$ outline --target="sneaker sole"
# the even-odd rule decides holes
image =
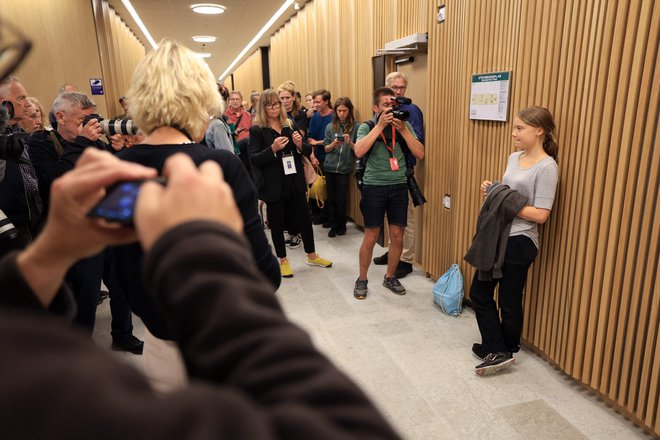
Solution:
[[[326,268],[328,268],[332,266],[332,263],[328,264],[330,265],[325,265],[314,263],[307,262],[307,265],[312,266]]]
[[[293,274],[289,275],[281,275],[282,278],[292,278],[293,276]]]
[[[354,298],[358,300],[364,300],[368,297],[367,296],[366,294],[363,295],[359,295],[354,293]]]
[[[507,368],[511,365],[515,363],[515,358],[511,358],[499,364],[485,367],[479,369],[475,369],[475,374],[482,376],[486,376],[494,374]]]

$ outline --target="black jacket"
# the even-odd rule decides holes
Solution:
[[[306,333],[287,320],[270,285],[252,262],[247,241],[223,226],[208,222],[192,222],[174,228],[159,239],[145,259],[143,274],[151,295],[156,298],[179,346],[192,384],[174,393],[159,395],[152,390],[142,374],[94,345],[88,336],[79,333],[45,311],[17,270],[15,256],[0,261],[0,350],[4,357],[0,365],[0,416],[3,439],[94,439],[211,439],[254,440],[284,438],[289,439],[397,439],[397,435],[361,390],[316,349]]]
[[[502,270],[511,224],[515,216],[528,203],[528,198],[511,189],[508,185],[498,184],[490,190],[482,206],[477,222],[477,229],[472,244],[464,258],[469,263],[478,270],[479,280],[483,281],[502,278]]]
[[[177,144],[175,145],[138,145],[121,151],[116,155],[121,159],[157,169],[161,173],[166,159],[176,153],[181,152],[190,156],[197,165],[207,160],[213,160],[221,166],[225,179],[230,186],[244,222],[244,232],[250,244],[252,260],[256,262],[258,268],[275,288],[279,287],[281,280],[279,265],[266,238],[257,209],[256,191],[243,165],[235,155],[225,150],[214,150],[199,144]],[[131,310],[139,316],[152,334],[160,339],[172,339],[173,336],[154,300],[139,281],[141,270],[143,253],[139,243],[115,247],[113,257],[120,286],[128,297]]]
[[[293,131],[287,127],[283,127],[281,135],[271,128],[256,126],[251,126],[250,131],[249,154],[252,166],[252,175],[259,194],[259,199],[269,203],[282,199],[287,190],[303,193],[307,191],[302,162],[302,155],[294,145],[292,137]],[[282,157],[286,154],[293,154],[296,170],[296,174],[285,175],[283,166]],[[272,153],[271,146],[276,137],[285,136],[290,139],[288,145],[276,154]],[[303,144],[303,154],[308,155],[311,151],[308,145]]]

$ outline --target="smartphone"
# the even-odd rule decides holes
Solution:
[[[137,180],[120,182],[106,189],[106,196],[93,208],[88,212],[89,217],[101,218],[109,222],[118,223],[127,226],[133,226],[133,221],[135,206],[140,187],[146,180]],[[165,178],[157,178],[155,179],[148,179],[165,185]]]

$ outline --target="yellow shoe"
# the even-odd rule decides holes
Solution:
[[[328,267],[332,266],[332,262],[328,260],[324,259],[317,255],[318,256],[314,259],[307,259],[307,264],[311,266]]]
[[[285,262],[280,264],[281,277],[285,278],[289,278],[293,277],[293,273],[291,268],[288,262]]]

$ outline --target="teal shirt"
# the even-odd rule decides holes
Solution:
[[[390,153],[385,145],[381,136],[379,136],[369,151],[363,180],[365,185],[372,185],[379,186],[401,184],[405,184],[407,180],[406,175],[406,164],[405,157],[399,142],[395,142],[394,155],[398,161],[399,171],[392,171],[390,164]],[[358,129],[357,140],[364,138],[370,131],[369,125],[363,122]],[[388,125],[382,132],[388,141],[388,145],[390,145],[391,128]],[[406,121],[406,125],[408,129],[413,135],[417,139],[415,132],[411,125]]]

